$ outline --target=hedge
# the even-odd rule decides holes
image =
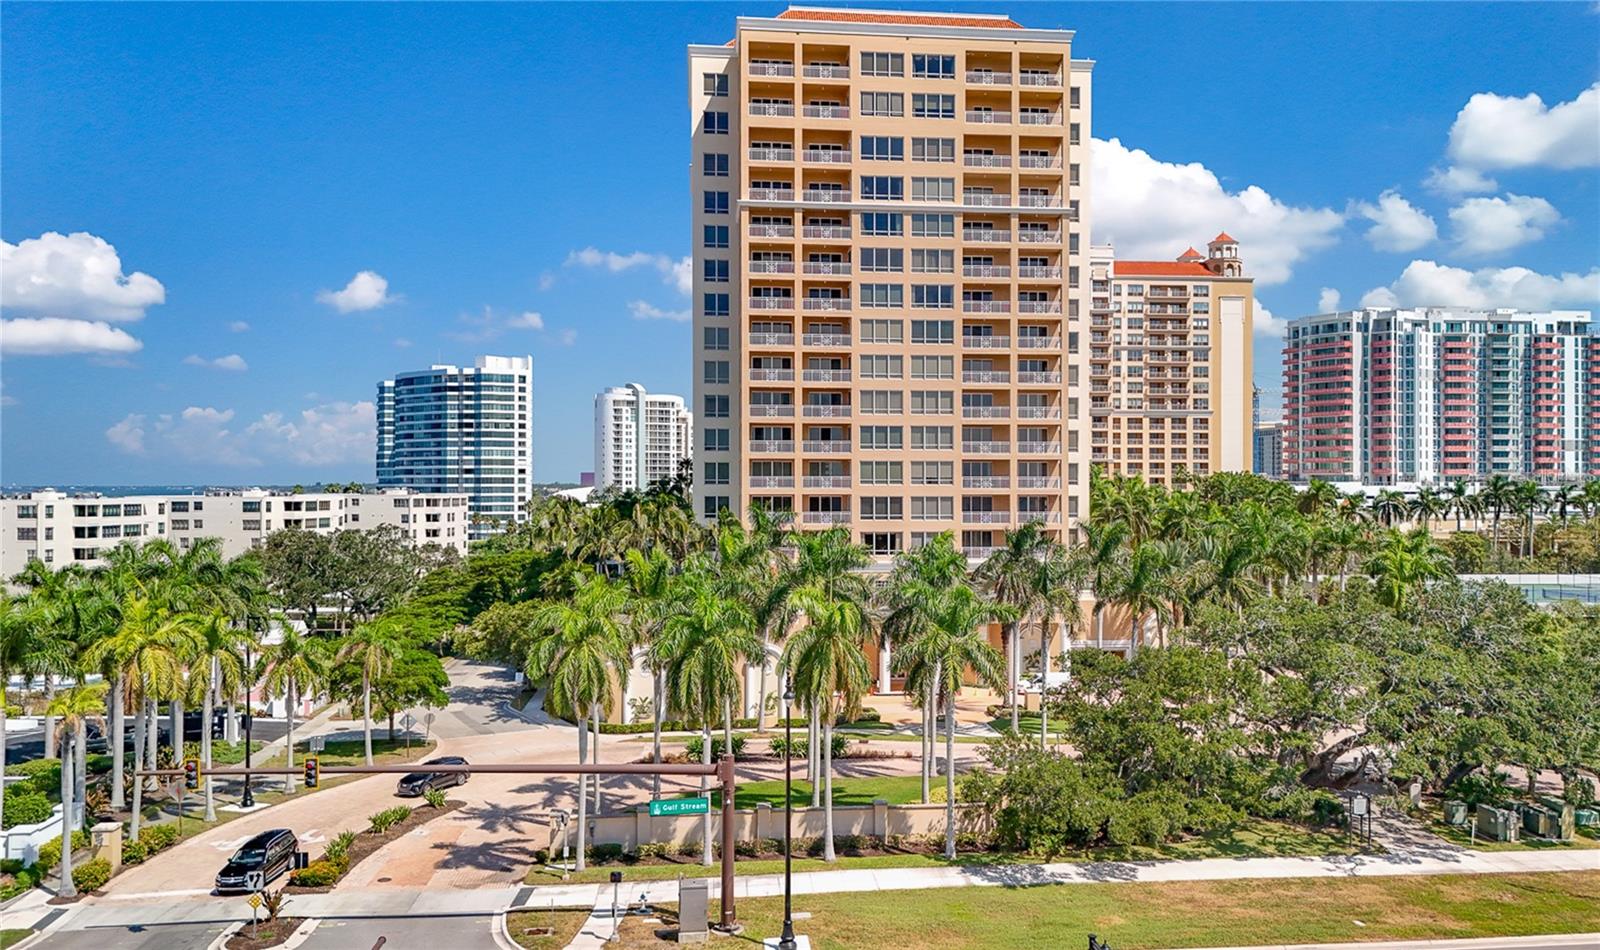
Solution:
[[[689,739],[686,743],[686,751],[690,759],[697,760],[703,758],[704,748],[704,742],[702,736],[696,736]],[[719,760],[724,751],[723,740],[721,736],[714,736],[711,743],[712,760]],[[742,756],[746,738],[740,734],[732,737],[732,754],[737,757]]]
[[[602,722],[600,732],[604,735],[627,735],[650,734],[654,729],[654,723],[648,721],[640,723],[618,723]],[[702,723],[683,720],[664,720],[661,727],[663,732],[694,732],[702,730]],[[737,718],[732,721],[732,729],[753,729],[757,727],[757,720],[753,718]],[[788,721],[792,726],[803,727],[808,723],[805,719],[794,718]],[[785,720],[779,719],[771,722],[772,726],[781,727],[785,725]],[[717,728],[722,724],[716,723]]]
[[[61,838],[57,836],[52,838],[40,845],[37,859],[34,866],[42,871],[48,871],[52,869],[59,863],[61,856]],[[90,846],[91,842],[91,837],[88,831],[81,829],[73,831],[73,847],[75,852]]]
[[[95,858],[80,866],[74,868],[72,876],[74,884],[80,892],[90,892],[98,890],[108,882],[111,876],[111,867],[109,861],[104,858]]]
[[[305,887],[322,887],[334,885],[344,873],[340,864],[326,859],[320,859],[309,863],[307,867],[292,872],[289,881],[290,885]]]
[[[49,798],[41,792],[19,783],[20,792],[13,791],[6,794],[3,827],[10,828],[16,825],[28,825],[41,823],[50,818],[53,812],[53,806]]]

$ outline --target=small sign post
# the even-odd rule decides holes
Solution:
[[[410,732],[416,721],[412,714],[408,712],[402,715],[400,723],[402,729],[405,734],[405,745],[407,750],[409,750],[410,740]]]
[[[251,893],[247,901],[252,911],[252,930],[258,929],[258,916],[257,912],[262,903],[262,899],[259,893]]]
[[[695,797],[691,798],[654,800],[649,803],[649,813],[651,817],[706,814],[709,810],[709,797]]]
[[[265,872],[258,870],[253,871],[247,871],[245,877],[246,889],[252,893],[253,906],[259,906],[260,899],[258,895],[265,885]]]

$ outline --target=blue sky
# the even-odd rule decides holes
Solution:
[[[689,330],[678,262],[688,253],[686,43],[726,41],[736,15],[774,15],[782,4],[514,5],[103,5],[6,3],[0,11],[7,52],[0,66],[5,326],[0,363],[0,479],[7,483],[267,483],[372,477],[371,402],[376,381],[396,371],[488,353],[532,353],[536,362],[536,477],[567,480],[592,467],[592,394],[627,380],[678,393],[689,390]],[[1237,237],[1273,320],[1361,302],[1591,307],[1600,304],[1600,91],[1596,91],[1600,19],[1592,5],[1004,4],[919,6],[1009,13],[1026,25],[1076,29],[1075,55],[1095,59],[1095,240],[1114,239],[1122,256],[1170,256],[1225,229]],[[1257,339],[1258,383],[1277,390],[1278,346],[1270,319]]]

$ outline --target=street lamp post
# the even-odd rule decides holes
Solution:
[[[786,681],[783,696],[785,727],[785,795],[784,872],[784,917],[782,933],[777,946],[778,950],[796,950],[797,946],[793,925],[792,904],[792,766],[792,721],[791,708],[794,698],[792,681]]]
[[[253,719],[252,704],[253,667],[249,642],[245,645],[246,658],[246,698],[244,714],[244,726],[245,744],[244,763],[247,771],[244,777],[244,788],[240,803],[241,808],[250,808],[255,806],[248,771],[251,767],[252,733],[252,725]]]

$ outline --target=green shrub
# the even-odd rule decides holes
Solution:
[[[0,869],[0,873],[12,875],[9,883],[0,884],[0,901],[5,901],[36,886],[42,881],[44,872],[34,866],[20,867],[20,861],[6,861],[6,869]],[[16,866],[16,870],[9,870],[11,866]]]
[[[113,757],[109,754],[90,754],[86,760],[86,767],[89,774],[101,774],[109,772],[113,766]]]
[[[446,793],[443,790],[430,788],[424,791],[424,799],[429,806],[436,809],[443,809],[447,801]]]
[[[40,845],[37,859],[34,866],[42,872],[48,872],[59,864],[61,856],[61,838],[57,836],[52,838]],[[72,839],[74,852],[87,848],[91,843],[91,837],[88,831],[82,829],[74,830]]]
[[[40,823],[50,818],[53,811],[53,807],[48,797],[41,792],[22,783],[18,783],[17,787],[23,789],[20,793],[15,791],[8,792],[5,798],[5,807],[2,826],[7,829],[17,825],[30,825]]]
[[[324,859],[320,859],[309,863],[307,867],[292,872],[289,881],[290,885],[305,887],[322,887],[331,886],[338,881],[342,873],[338,864]]]
[[[61,777],[60,759],[37,759],[8,766],[5,771],[7,775],[26,777],[26,782],[16,783],[8,788],[8,806],[10,795],[30,788],[48,797],[59,796]]]
[[[841,735],[834,735],[830,747],[832,757],[838,758],[844,757],[848,751],[850,737]],[[799,737],[794,740],[793,750],[791,754],[793,758],[803,758],[807,756],[809,749],[809,740],[804,737]],[[779,757],[783,756],[788,743],[781,737],[774,737],[770,742],[772,754]]]
[[[834,840],[836,851],[851,852],[858,852],[863,851],[872,846],[873,842],[868,837],[863,835],[852,834],[835,836]]]
[[[1512,798],[1515,794],[1503,772],[1493,771],[1486,776],[1472,775],[1463,778],[1448,790],[1448,797],[1466,802],[1470,809],[1475,809],[1478,804],[1498,804]]]
[[[696,736],[689,739],[686,743],[686,752],[691,759],[698,760],[703,757],[704,749],[703,737]],[[719,760],[724,751],[723,739],[719,736],[713,736],[711,745],[712,761]],[[735,735],[732,739],[733,756],[738,757],[742,756],[746,738],[740,735]]]
[[[148,856],[148,851],[142,843],[129,839],[125,839],[122,848],[122,862],[126,865],[134,865],[142,863]]]
[[[72,877],[74,885],[81,892],[90,892],[98,890],[108,882],[111,876],[111,867],[109,861],[104,858],[95,858],[73,869]]]
[[[638,857],[642,859],[657,858],[667,858],[673,851],[669,844],[651,842],[639,845],[636,852]]]
[[[174,845],[178,842],[178,830],[174,824],[148,824],[140,829],[139,839],[146,849],[148,855],[153,855]]]
[[[327,846],[325,853],[325,858],[333,860],[342,859],[346,857],[351,846],[357,838],[357,832],[345,830],[333,837]]]
[[[605,863],[620,860],[625,852],[621,844],[599,844],[590,846],[587,850],[589,859],[596,863]]]
[[[1568,803],[1580,808],[1591,806],[1596,800],[1596,787],[1593,781],[1585,777],[1580,777],[1566,781],[1562,799]],[[9,800],[6,805],[9,811]]]
[[[406,806],[395,806],[369,816],[369,829],[372,833],[381,834],[409,816],[412,810]]]

